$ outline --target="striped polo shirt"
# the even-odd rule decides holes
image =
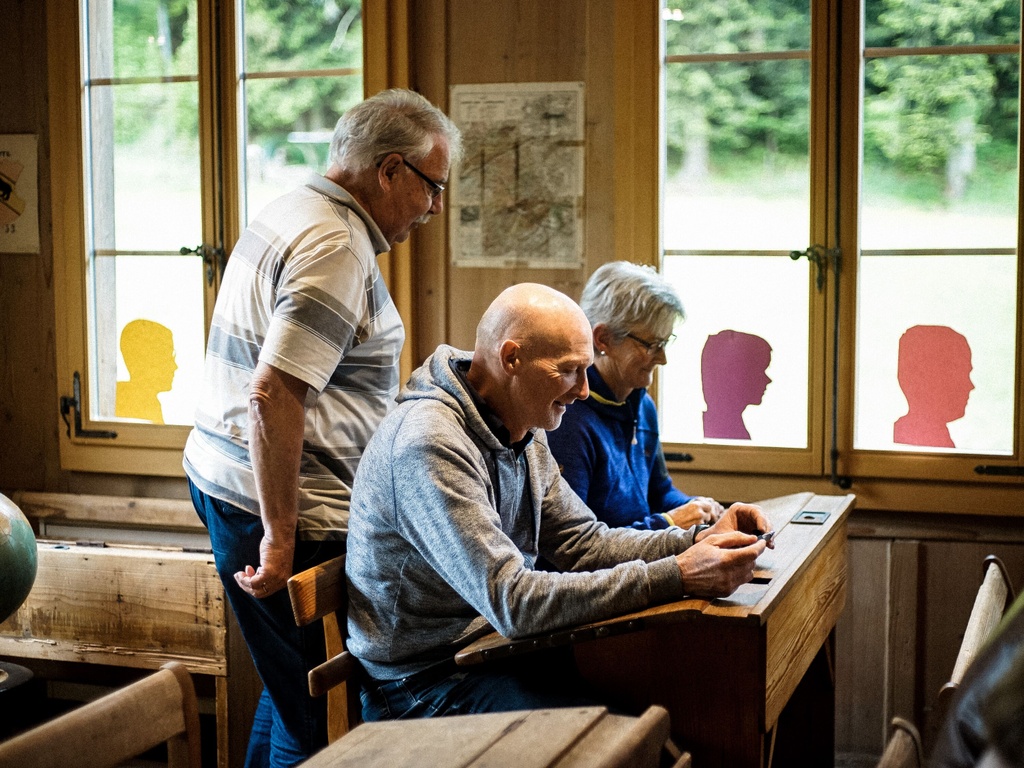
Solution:
[[[262,361],[307,383],[304,442],[299,481],[299,538],[316,540],[345,537],[352,481],[363,449],[386,412],[392,407],[399,383],[398,363],[405,336],[403,325],[381,276],[375,257],[390,247],[376,224],[345,190],[322,176],[313,175],[299,188],[268,205],[245,230],[232,252],[217,299],[207,347],[203,390],[184,454],[184,469],[192,481],[207,494],[259,515],[255,478],[249,453],[249,391],[257,362]]]

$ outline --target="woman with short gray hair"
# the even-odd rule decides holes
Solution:
[[[595,362],[588,370],[589,398],[566,409],[560,428],[547,434],[549,445],[567,482],[601,520],[612,526],[628,526],[642,530],[715,522],[724,509],[714,498],[688,496],[672,484],[661,447],[655,403],[647,392],[656,367],[666,362],[666,348],[674,338],[674,326],[685,318],[685,310],[674,288],[652,267],[617,260],[599,267],[586,283],[580,303],[593,329]]]

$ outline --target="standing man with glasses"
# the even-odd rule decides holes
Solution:
[[[567,409],[560,427],[548,434],[549,446],[566,481],[601,521],[611,526],[629,526],[640,530],[713,523],[723,514],[723,506],[709,497],[691,497],[675,487],[668,472],[660,441],[656,407],[646,388],[651,385],[655,368],[667,362],[666,348],[674,338],[673,327],[685,318],[684,307],[672,286],[651,267],[621,261],[604,264],[593,273],[583,291],[580,304],[592,327],[595,362],[588,369],[589,397]]]
[[[292,766],[326,745],[326,703],[308,695],[307,670],[324,659],[323,632],[319,626],[296,628],[285,588],[289,576],[345,552],[352,481],[364,447],[393,402],[399,386],[399,358],[406,334],[375,260],[444,208],[440,193],[462,153],[461,134],[450,119],[418,93],[390,89],[351,108],[338,121],[330,147],[330,168],[267,206],[242,234],[232,253],[218,297],[208,344],[204,390],[183,458],[193,502],[210,535],[218,572],[264,685],[250,740],[246,766]]]

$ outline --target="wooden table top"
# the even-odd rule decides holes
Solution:
[[[668,713],[660,707],[652,707],[640,717],[612,715],[603,707],[553,709],[364,723],[302,764],[303,768],[462,768],[490,766],[514,766],[518,768],[590,768],[594,766],[630,766],[655,768],[669,732]]]

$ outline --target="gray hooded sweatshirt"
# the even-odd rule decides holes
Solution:
[[[349,648],[375,680],[397,680],[448,659],[469,641],[493,629],[512,639],[600,620],[684,596],[675,556],[692,544],[693,529],[672,528],[656,531],[613,528],[601,523],[561,477],[542,430],[513,448],[503,444],[485,420],[460,371],[468,368],[469,353],[443,345],[414,373],[398,398],[399,405],[385,417],[362,456],[354,482],[347,545]],[[535,570],[540,555],[559,570]]]

